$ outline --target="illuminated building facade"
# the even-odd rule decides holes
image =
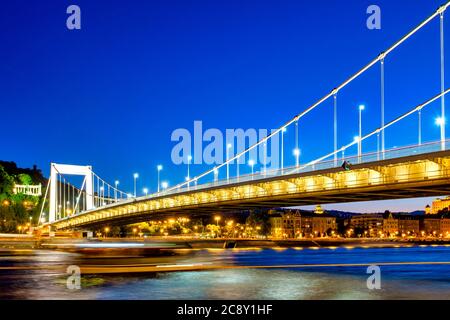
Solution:
[[[359,229],[364,231],[365,235],[369,235],[371,237],[375,237],[383,233],[383,215],[379,214],[364,214],[360,215],[354,216],[351,219],[351,227],[355,229]]]
[[[415,236],[419,235],[420,231],[420,217],[408,215],[401,215],[398,220],[399,222],[399,233],[402,237],[403,235],[407,236]]]
[[[317,205],[315,209],[314,213],[320,215],[324,214],[324,211],[322,207],[320,206],[322,205]]]
[[[394,237],[398,235],[399,231],[399,220],[395,217],[393,213],[389,212],[384,215],[383,220],[383,234],[388,237]]]
[[[331,235],[331,233],[337,230],[337,224],[336,217],[331,216],[326,214],[306,213],[301,213],[301,233],[302,237],[322,237]]]
[[[334,217],[321,214],[320,216],[316,216],[312,218],[313,226],[313,232],[315,235],[322,236],[330,235],[330,233],[335,231],[337,228],[336,218]]]
[[[422,224],[421,231],[423,235],[436,235],[440,234],[441,225],[441,221],[442,219],[438,217],[426,217],[422,220]]]
[[[446,237],[450,236],[450,219],[447,215],[438,214],[440,215],[426,216],[421,220],[421,234],[424,236],[431,236]]]
[[[286,238],[315,237],[323,237],[331,234],[337,230],[337,222],[335,217],[324,214],[319,215],[311,212],[289,211],[287,212],[272,212],[270,219],[272,237],[277,238]]]
[[[433,214],[437,214],[441,211],[445,210],[446,209],[448,210],[450,207],[450,197],[445,197],[447,198],[441,199],[439,198],[434,201],[433,202],[431,208],[430,208],[429,204],[425,209],[425,211],[427,215]]]
[[[273,237],[278,238],[299,238],[301,231],[301,215],[297,212],[284,212],[280,213],[276,213],[271,215],[270,220],[272,231],[271,233]]]

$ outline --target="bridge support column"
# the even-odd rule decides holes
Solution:
[[[57,182],[58,184],[57,177],[57,171],[53,163],[51,164],[50,185],[50,198],[49,205],[50,203],[49,212],[49,221],[50,223],[55,221],[56,220],[57,200]]]
[[[89,210],[94,208],[93,175],[91,166],[85,166],[67,165],[51,163],[50,186],[50,195],[49,222],[51,223],[56,221],[56,213],[58,209],[58,174],[74,175],[83,176],[85,177],[86,205],[86,209]]]
[[[94,197],[93,184],[93,180],[92,167],[90,166],[87,167],[89,173],[86,174],[86,210],[90,210],[94,208]]]

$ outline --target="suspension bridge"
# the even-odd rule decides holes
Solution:
[[[217,165],[194,177],[188,177],[178,184],[154,193],[139,196],[119,190],[118,182],[109,183],[97,175],[90,166],[79,166],[51,163],[51,175],[42,207],[40,220],[41,226],[57,230],[68,229],[87,229],[103,225],[128,224],[151,220],[154,215],[165,214],[211,213],[242,210],[253,208],[268,208],[346,202],[409,198],[441,195],[450,193],[450,140],[446,139],[445,97],[450,91],[445,86],[445,47],[444,32],[445,12],[450,5],[448,1],[411,31],[326,95],[271,133],[243,151],[226,158],[222,164]],[[385,69],[388,58],[402,45],[435,19],[439,19],[440,70],[440,90],[430,94],[428,101],[419,101],[406,112],[391,120],[385,120]],[[379,65],[380,97],[380,114],[381,122],[378,128],[366,134],[361,130],[361,112],[364,106],[360,106],[359,135],[344,145],[338,146],[338,105],[340,93],[361,76]],[[300,165],[300,150],[298,144],[299,121],[320,106],[331,102],[333,109],[333,150],[314,160]],[[294,127],[296,147],[293,151],[297,161],[294,166],[284,166],[285,152],[283,142],[280,150],[281,162],[278,168],[268,170],[265,165],[258,171],[250,174],[240,174],[239,168],[242,162],[255,148],[263,148],[266,157],[268,145],[275,139],[282,138],[289,127]],[[417,144],[386,149],[385,130],[407,121],[414,121],[417,125]],[[435,103],[440,102],[440,116],[436,123],[440,126],[440,140],[425,143],[422,140],[422,111]],[[77,187],[69,181],[69,176],[82,176],[82,183]],[[363,147],[376,141],[375,151],[363,153]],[[226,173],[226,177],[219,179],[219,173]],[[358,153],[350,154],[356,148]],[[46,203],[49,209],[46,213]]]

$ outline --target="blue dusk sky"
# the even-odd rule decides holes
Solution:
[[[0,11],[0,100],[2,143],[0,159],[17,162],[22,168],[37,164],[48,176],[51,162],[93,166],[94,171],[107,181],[119,180],[123,191],[132,191],[134,171],[140,173],[139,187],[156,191],[158,163],[163,165],[162,178],[173,185],[183,180],[187,169],[185,164],[177,165],[170,158],[175,143],[171,139],[172,132],[181,127],[193,132],[194,121],[203,121],[203,129],[268,129],[277,128],[329,92],[434,12],[444,0],[411,1],[407,0],[313,0],[183,0],[119,1],[113,0],[5,1]],[[391,120],[440,92],[439,19],[435,20],[386,58],[386,122]],[[377,65],[339,94],[339,145],[348,144],[358,132],[358,105],[364,104],[363,130],[366,134],[380,125],[380,67]],[[333,150],[333,107],[330,99],[299,122],[299,141],[303,162],[314,159]],[[333,205],[328,208],[366,212],[388,210],[398,211],[422,209],[431,199]],[[417,144],[417,117],[413,117],[386,131],[386,148]],[[434,123],[441,111],[437,101],[423,111],[423,142],[439,140],[439,129]],[[76,3],[81,9],[81,30],[68,30],[66,7]],[[381,8],[381,30],[370,30],[366,27],[367,9],[373,3]],[[286,134],[286,165],[293,165],[293,127]],[[199,164],[191,166],[191,177],[211,167]],[[376,150],[376,140],[364,145],[364,152]],[[450,17],[446,26],[446,40],[450,38]],[[250,167],[243,165],[240,172],[247,173]]]

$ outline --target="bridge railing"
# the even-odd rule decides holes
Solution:
[[[142,198],[148,198],[158,196],[164,196],[189,191],[197,191],[214,187],[226,186],[226,185],[257,181],[283,176],[306,173],[336,168],[341,168],[341,166],[346,160],[350,165],[354,165],[399,158],[441,151],[441,141],[436,141],[419,145],[415,145],[391,149],[384,152],[373,152],[364,154],[360,156],[351,156],[338,158],[337,165],[334,159],[315,163],[309,163],[301,165],[271,170],[255,172],[254,174],[248,174],[228,179],[224,179],[169,191],[165,191]],[[450,139],[446,141],[446,150],[450,150]]]
[[[373,152],[364,154],[360,156],[351,156],[338,158],[338,168],[343,164],[344,160],[353,165],[368,163],[382,160],[386,160],[399,158],[441,151],[441,141],[436,141],[422,144],[402,147],[399,148],[395,147],[393,149],[387,150],[384,153],[380,152]],[[321,161],[323,162],[307,164],[304,167],[300,166],[300,170],[294,167],[290,173],[301,173],[322,170],[331,169],[336,167],[334,160]],[[446,146],[445,150],[450,150],[450,139],[445,142]]]

